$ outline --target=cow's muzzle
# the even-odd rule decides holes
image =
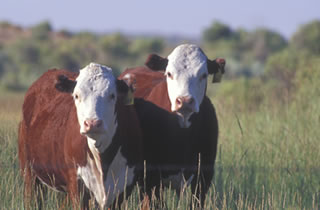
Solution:
[[[186,96],[182,97],[177,97],[176,101],[175,102],[175,111],[181,114],[182,115],[189,115],[189,114],[194,112],[195,110],[195,101],[193,97],[189,96]]]
[[[103,131],[103,121],[100,119],[88,119],[84,121],[83,126],[83,130],[82,134],[89,134],[102,133]]]

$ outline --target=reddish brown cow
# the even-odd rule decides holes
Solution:
[[[67,192],[75,208],[79,205],[80,197],[79,182],[83,183],[87,190],[83,199],[83,207],[88,208],[89,191],[95,198],[100,207],[110,206],[118,196],[122,198],[124,190],[129,195],[140,173],[142,160],[141,153],[141,134],[138,120],[133,106],[124,104],[124,100],[129,90],[128,86],[123,82],[114,78],[109,68],[96,64],[91,64],[80,71],[80,75],[61,70],[50,70],[41,76],[29,89],[26,94],[23,106],[23,118],[19,130],[19,159],[25,182],[25,198],[29,200],[35,188],[44,184],[58,191]],[[72,96],[63,92],[73,93]]]
[[[146,184],[147,192],[151,197],[151,192],[155,186],[157,194],[161,184],[165,186],[171,185],[179,193],[182,188],[191,183],[192,192],[196,195],[203,205],[206,194],[210,186],[214,171],[214,164],[216,156],[218,137],[218,123],[214,107],[209,99],[205,94],[208,74],[214,74],[213,82],[218,82],[224,72],[225,59],[217,59],[213,61],[208,60],[201,49],[194,45],[181,45],[174,50],[167,59],[154,55],[149,56],[145,67],[140,67],[128,69],[120,75],[119,79],[125,79],[130,83],[134,83],[135,89],[134,95],[135,99],[135,105],[140,121],[143,134],[143,146],[144,150],[143,155],[146,162],[147,169]]]

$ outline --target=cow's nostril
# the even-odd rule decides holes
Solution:
[[[178,112],[189,112],[193,110],[194,108],[195,103],[195,99],[193,97],[189,96],[183,96],[185,97],[180,97],[176,98],[176,107],[175,107]]]
[[[192,97],[190,99],[189,97],[187,101],[186,99],[186,103],[191,104],[195,101],[194,100]]]
[[[176,104],[179,105],[183,104],[182,103],[182,99],[181,98],[177,98],[176,100]]]
[[[102,120],[94,119],[95,120],[88,119],[90,120],[85,120],[84,123],[84,128],[86,132],[89,132],[94,131],[98,129],[100,129],[101,125],[102,127],[103,122]]]
[[[184,104],[190,104],[194,103],[194,98],[192,97],[179,97],[176,99],[176,103],[178,106],[182,106]]]

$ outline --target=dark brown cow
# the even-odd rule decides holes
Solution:
[[[67,192],[75,208],[79,204],[80,198],[78,182],[79,180],[95,198],[100,207],[110,206],[118,196],[122,197],[125,189],[129,195],[137,179],[142,162],[141,149],[141,136],[138,118],[132,105],[125,105],[124,101],[129,90],[128,86],[122,81],[115,79],[110,68],[97,64],[92,63],[81,70],[79,75],[62,70],[51,70],[42,75],[29,89],[26,94],[23,106],[23,118],[19,130],[19,155],[20,165],[23,172],[25,184],[25,198],[29,200],[35,186],[44,184],[56,190]],[[88,192],[85,192],[83,207],[88,208]],[[63,92],[73,93],[72,95]]]
[[[194,45],[181,45],[174,50],[167,59],[161,57],[156,55],[150,55],[146,63],[146,67],[140,67],[128,69],[120,75],[119,79],[125,79],[130,83],[134,83],[135,89],[135,105],[140,121],[143,134],[143,146],[144,150],[143,154],[146,161],[147,171],[146,182],[147,192],[150,196],[152,190],[155,186],[158,194],[160,185],[168,186],[169,183],[179,193],[182,188],[191,183],[192,192],[196,194],[201,201],[201,205],[203,205],[206,194],[210,186],[214,172],[214,164],[216,156],[218,137],[218,123],[214,107],[209,99],[205,94],[208,74],[214,74],[213,82],[218,82],[224,72],[225,59],[217,59],[213,61],[208,60],[201,49]]]

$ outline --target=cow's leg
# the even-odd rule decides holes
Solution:
[[[147,171],[145,180],[144,181],[145,192],[148,197],[150,201],[150,205],[153,206],[159,207],[161,189],[162,185],[161,184],[161,176],[159,171],[155,170],[149,170],[151,171]],[[152,166],[148,166],[151,168],[152,168]],[[158,209],[157,207],[156,209]]]
[[[19,158],[21,174],[23,178],[24,182],[24,187],[23,191],[24,197],[24,203],[25,209],[30,209],[31,207],[31,202],[33,199],[33,189],[35,178],[35,177],[32,172],[32,166],[27,155],[26,141],[25,137],[26,131],[25,125],[22,121],[19,125],[19,151],[18,149],[19,154]]]
[[[23,172],[24,186],[24,205],[26,209],[30,209],[31,205],[32,197],[32,193],[33,179],[31,172],[31,169],[29,165],[27,164],[25,165],[28,165],[24,168],[22,174]]]
[[[90,205],[89,203],[90,199],[91,198],[90,193],[81,180],[79,180],[78,183],[79,194],[82,202],[82,209],[87,210],[85,209],[89,209]]]
[[[78,195],[73,195],[74,197],[73,199],[69,191],[68,192],[68,193],[63,200],[62,204],[61,204],[59,209],[66,209],[68,206],[70,201],[72,202],[73,208],[80,209],[80,201],[81,203],[81,208],[82,210],[86,210],[90,209],[90,204],[89,202],[91,197],[90,194],[86,188],[85,190],[85,186],[79,183],[78,188],[81,191],[76,194]],[[82,201],[81,199],[82,197]],[[75,198],[76,197],[78,198]]]
[[[89,190],[84,190],[83,196],[82,199],[82,209],[86,210],[89,209],[90,205],[89,206],[90,197],[91,197],[89,192],[87,191]]]
[[[34,190],[36,198],[38,209],[42,209],[42,205],[45,201],[47,198],[47,187],[43,185],[39,179],[35,178],[34,179],[34,189],[36,190]]]
[[[80,205],[80,195],[77,178],[75,170],[70,170],[68,174],[67,187],[67,199],[70,200],[74,209],[79,209]]]
[[[77,176],[75,170],[70,170],[69,174],[68,178],[69,176],[67,187],[67,193],[68,191],[67,200],[71,201],[73,208],[74,209],[80,209],[80,207],[85,210],[89,209],[90,194],[89,192],[81,181],[78,181]]]
[[[45,198],[46,194],[46,187],[41,184],[40,180],[36,178],[35,174],[33,173],[32,168],[30,165],[26,164],[26,166],[23,173],[24,183],[24,204],[26,209],[30,209],[33,204],[34,201],[36,201],[37,209],[41,209],[42,207],[42,200]]]

